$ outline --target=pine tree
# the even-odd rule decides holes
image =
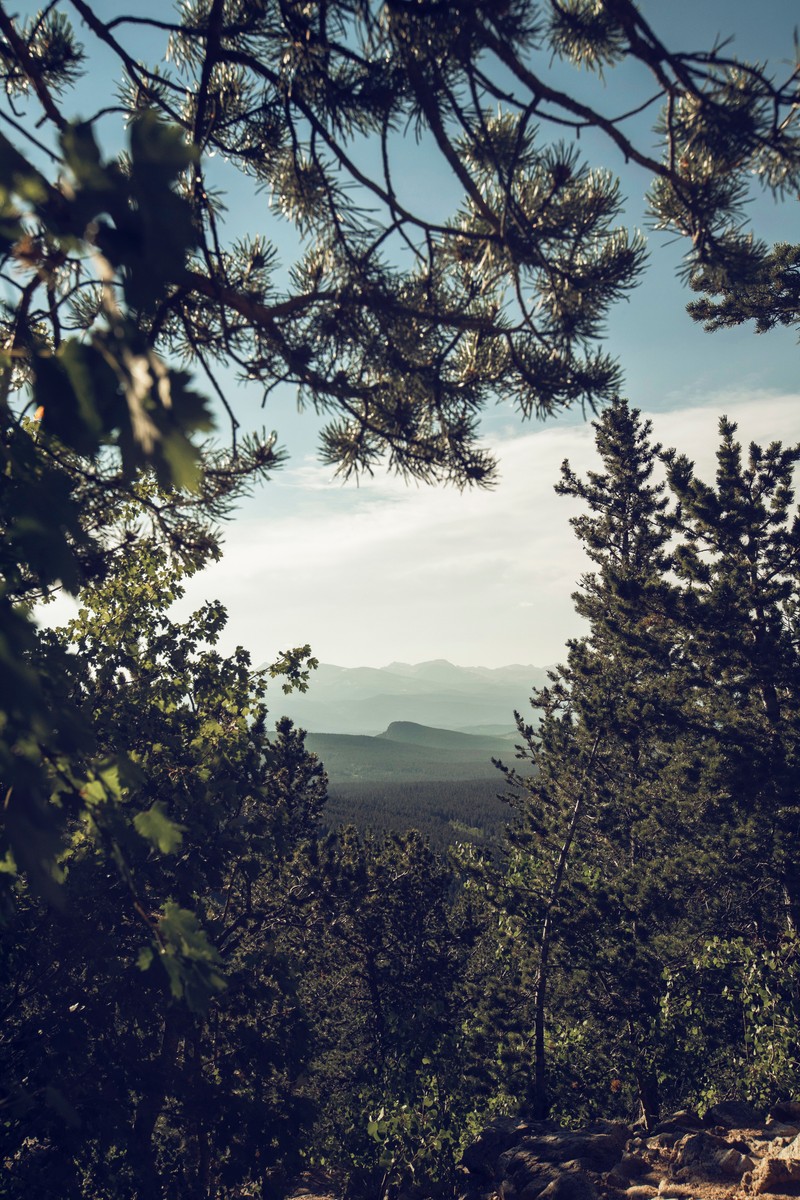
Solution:
[[[656,801],[673,750],[664,717],[675,704],[670,660],[673,589],[668,580],[669,560],[665,484],[651,482],[659,448],[650,443],[651,426],[619,399],[594,423],[603,469],[580,481],[565,462],[558,492],[582,499],[589,511],[571,522],[597,569],[583,576],[574,604],[590,625],[588,635],[569,644],[567,662],[554,674],[552,686],[531,698],[541,717],[537,728],[519,721],[527,756],[539,771],[533,779],[509,775],[524,819],[513,835],[511,892],[518,892],[521,876],[530,876],[529,898],[522,906],[527,939],[534,946],[535,1112],[542,1116],[549,1106],[545,1064],[550,975],[582,970],[583,1001],[605,1024],[610,1042],[616,1037],[626,1068],[634,1074],[647,1120],[658,1114],[656,1071],[649,1048],[656,1044],[662,961],[658,938],[676,911],[672,874],[662,864],[671,837],[666,814]]]
[[[796,634],[800,551],[800,515],[794,505],[793,475],[800,458],[800,447],[751,445],[745,462],[736,435],[736,425],[722,418],[715,487],[698,479],[688,458],[668,455],[670,485],[679,502],[674,522],[677,537],[676,570],[682,586],[686,643],[682,653],[697,665],[696,721],[717,749],[711,780],[723,813],[752,839],[746,854],[744,843],[730,861],[731,870],[751,879],[753,890],[779,880],[783,900],[758,919],[773,927],[797,931],[800,923],[800,872],[795,851],[800,819],[796,784],[798,757],[798,692],[800,676]]]
[[[576,1051],[576,1030],[589,1019],[593,1033],[592,1055],[634,1079],[647,1121],[658,1115],[660,1085],[685,1102],[709,1087],[707,1064],[741,1054],[742,1026],[757,1030],[753,954],[791,965],[797,921],[797,665],[796,642],[798,520],[793,508],[792,476],[800,450],[753,446],[744,465],[733,425],[722,420],[716,487],[704,485],[687,459],[650,443],[650,426],[619,400],[595,424],[603,469],[579,480],[565,463],[558,491],[582,500],[586,510],[572,522],[597,570],[584,575],[574,603],[590,628],[570,645],[566,663],[533,702],[540,712],[539,726],[520,724],[526,755],[540,771],[532,780],[507,771],[522,820],[512,833],[505,906],[512,931],[531,955],[531,1017],[535,1046],[535,1111],[547,1111],[548,1087],[544,1064],[549,1034],[550,1058]],[[752,1044],[746,1078],[761,1097],[776,1083]],[[660,459],[666,465],[666,482],[651,481]],[[741,1006],[739,1028],[728,996]],[[776,986],[765,979],[761,1001]],[[792,1072],[789,1052],[779,1060]]]

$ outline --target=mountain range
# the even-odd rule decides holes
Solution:
[[[307,730],[319,733],[378,735],[394,722],[406,722],[478,735],[501,736],[515,729],[514,710],[527,714],[530,692],[546,683],[547,668],[515,664],[498,668],[460,667],[442,659],[415,664],[393,662],[382,668],[359,667],[351,668],[322,663],[311,676],[308,692],[272,697],[272,716],[286,715]]]

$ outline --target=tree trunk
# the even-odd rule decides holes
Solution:
[[[550,1104],[547,1088],[547,1073],[545,1043],[546,999],[549,981],[548,966],[554,931],[555,913],[571,848],[585,805],[588,781],[594,766],[600,741],[600,731],[595,737],[588,761],[581,776],[578,792],[564,839],[560,849],[556,868],[546,905],[539,940],[539,966],[534,993],[534,1074],[532,1104],[532,1113],[535,1119],[543,1120],[548,1116]]]
[[[132,1132],[132,1145],[133,1167],[141,1188],[141,1195],[148,1200],[157,1200],[164,1195],[164,1183],[159,1174],[153,1142],[153,1134],[174,1077],[184,1015],[177,1007],[170,1007],[165,1016],[160,1053],[151,1076],[150,1085],[137,1106]]]
[[[658,1122],[660,1107],[659,1085],[655,1072],[646,1070],[636,1073],[638,1096],[641,1107],[642,1116],[644,1120],[647,1131],[651,1131]]]

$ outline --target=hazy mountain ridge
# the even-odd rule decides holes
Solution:
[[[498,758],[510,763],[514,758],[514,739],[512,735],[496,738],[427,727],[411,722],[396,722],[378,736],[311,732],[307,735],[306,746],[323,761],[333,787],[351,781],[373,782],[444,781],[484,779],[501,782],[491,759]]]
[[[308,692],[273,698],[273,716],[287,715],[307,730],[318,733],[379,734],[397,722],[409,722],[445,730],[462,731],[485,728],[514,731],[514,710],[527,712],[530,692],[546,683],[547,668],[514,664],[501,668],[460,667],[442,659],[413,664],[394,662],[383,668],[359,667],[351,668],[322,663],[311,676]]]
[[[392,722],[384,733],[377,735],[379,739],[465,754],[470,759],[484,753],[495,756],[500,748],[509,750],[516,734],[510,732],[497,736],[488,736],[469,732],[435,728],[408,721]]]

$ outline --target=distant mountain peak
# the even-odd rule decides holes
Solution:
[[[491,755],[501,750],[507,750],[507,743],[502,739],[443,728],[430,727],[414,721],[392,721],[385,732],[379,735],[376,740],[415,745],[435,749],[484,753],[488,762]]]
[[[306,729],[321,733],[377,734],[393,722],[405,722],[439,730],[462,731],[482,727],[503,730],[513,727],[513,711],[524,709],[532,690],[546,683],[546,669],[516,665],[505,668],[459,667],[443,657],[413,664],[394,661],[386,667],[343,667],[323,662],[310,678],[308,693],[273,697],[270,706],[274,720],[285,714]]]

